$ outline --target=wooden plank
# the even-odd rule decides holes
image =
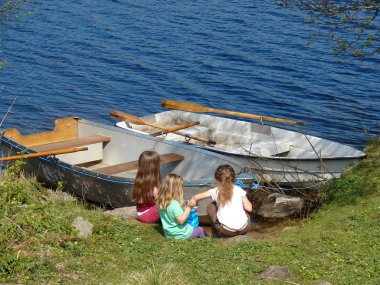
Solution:
[[[95,169],[93,171],[108,175],[124,172],[133,170],[138,169],[138,161],[130,161],[132,162],[128,162],[110,166],[105,167],[101,168]]]
[[[184,156],[173,153],[169,153],[169,154],[160,155],[160,162],[163,163],[168,163],[172,162],[181,161],[184,159]]]
[[[33,149],[40,152],[43,151],[47,151],[55,149],[70,148],[88,145],[97,143],[108,142],[112,139],[109,137],[104,136],[100,135],[94,135],[92,136],[84,137],[82,138],[64,141],[52,143],[50,143],[33,147]]]
[[[4,131],[3,135],[22,145],[31,148],[43,144],[58,142],[60,141],[73,139],[77,138],[77,119],[73,118],[65,118],[61,119],[57,119],[55,122],[55,126],[53,131],[38,133],[27,135],[22,135],[18,130],[14,128],[10,129]]]
[[[93,171],[108,175],[110,175],[124,172],[138,169],[138,160],[134,161],[119,164],[105,167],[101,168],[95,169]],[[180,155],[172,153],[168,154],[160,155],[161,164],[179,161],[183,161],[184,157]]]

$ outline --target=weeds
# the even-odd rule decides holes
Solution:
[[[320,193],[323,203],[326,204],[332,203],[340,205],[348,205],[357,203],[361,199],[380,192],[380,140],[375,140],[370,142],[365,150],[368,155],[367,159],[359,162],[348,171],[342,175],[341,179],[335,179],[330,181],[325,185]]]
[[[133,272],[129,275],[127,280],[127,284],[150,285],[155,285],[176,284],[187,284],[181,279],[181,275],[175,270],[178,270],[173,263],[166,264],[159,268],[157,266],[152,260],[150,267],[146,270],[142,272]]]

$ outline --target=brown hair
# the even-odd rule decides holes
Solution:
[[[153,194],[154,188],[159,187],[161,179],[160,170],[160,157],[158,153],[154,151],[145,151],[140,154],[139,160],[139,166],[137,174],[135,179],[131,197],[134,202],[138,204],[146,204],[155,202],[155,198]]]
[[[218,201],[218,206],[221,207],[228,203],[232,199],[233,191],[233,184],[235,181],[236,177],[234,169],[229,165],[225,164],[226,165],[220,165],[215,172],[216,185],[219,191],[218,192],[217,203]]]
[[[182,186],[183,182],[183,178],[182,177],[175,174],[168,174],[163,180],[160,188],[158,196],[157,203],[158,208],[163,209],[161,210],[166,210],[172,200],[174,200],[178,201],[181,206],[183,203],[183,190]]]

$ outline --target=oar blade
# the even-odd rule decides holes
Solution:
[[[258,115],[238,112],[234,111],[216,109],[207,107],[193,103],[172,100],[168,100],[164,99],[166,100],[161,100],[161,105],[166,108],[184,111],[193,112],[204,112],[215,113],[233,116],[237,116],[247,118],[254,119],[263,120],[281,123],[299,125],[304,125],[304,122],[299,122],[280,118],[276,118]]]
[[[165,108],[178,110],[192,112],[212,112],[213,109],[211,108],[200,105],[193,103],[184,102],[172,100],[168,100],[164,99],[166,100],[161,100],[161,106]]]

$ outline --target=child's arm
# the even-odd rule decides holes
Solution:
[[[177,216],[176,215],[176,219],[179,224],[184,224],[187,220],[189,216],[190,212],[192,208],[189,204],[188,204],[185,209],[185,211],[181,214],[183,215]]]
[[[211,196],[211,195],[209,191],[206,191],[195,195],[192,199],[196,200],[194,201],[197,202],[204,199],[212,197]]]
[[[245,195],[242,199],[243,203],[244,210],[248,212],[252,212],[252,205],[251,203]]]

